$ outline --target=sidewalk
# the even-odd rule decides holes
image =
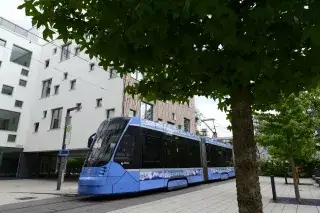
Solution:
[[[38,200],[56,197],[64,195],[68,196],[72,196],[77,194],[77,182],[63,182],[61,191],[56,191],[56,181],[52,180],[25,179],[20,179],[16,180],[0,180],[0,205],[23,202],[28,201]]]

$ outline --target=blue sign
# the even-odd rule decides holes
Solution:
[[[69,154],[69,150],[65,149],[63,150],[59,150],[58,156],[68,156]]]

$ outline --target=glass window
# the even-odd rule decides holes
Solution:
[[[109,74],[110,74],[109,78],[116,78],[117,76],[116,70],[112,69],[110,69]]]
[[[20,100],[16,100],[15,103],[15,107],[23,108],[22,107],[23,103],[24,102]]]
[[[3,85],[2,88],[1,94],[2,92],[2,94],[11,95],[13,94],[13,90],[14,88],[10,86],[6,85]]]
[[[60,128],[61,122],[62,112],[62,108],[57,108],[59,109],[53,109],[52,112],[52,116],[50,129],[55,129]]]
[[[175,125],[175,123],[168,121],[167,123],[171,125]]]
[[[176,114],[174,113],[172,113],[172,120],[176,120]]]
[[[141,118],[144,119],[149,120],[153,120],[153,105],[150,104],[145,102],[141,102]]]
[[[102,98],[98,98],[97,100],[96,98],[96,107],[101,107],[102,105]]]
[[[20,117],[20,113],[18,112],[11,111],[0,109],[0,130],[15,131],[17,131],[19,121]]]
[[[64,79],[65,81],[68,77],[68,73],[66,71],[64,74]]]
[[[76,80],[71,80],[70,83],[70,90],[75,90],[76,86]]]
[[[57,53],[57,48],[54,48],[53,51],[53,55]]]
[[[43,118],[46,118],[47,116],[47,110],[43,111]]]
[[[24,69],[21,70],[21,75],[26,76],[28,76],[29,72],[28,70]]]
[[[13,45],[12,52],[11,54],[10,61],[18,64],[24,66],[29,67],[30,65],[32,54],[32,52],[28,50],[22,48],[15,45]]]
[[[20,79],[19,81],[19,85],[25,87],[26,87],[27,83],[27,81],[26,80]]]
[[[107,119],[114,117],[115,113],[115,109],[108,109],[107,112]]]
[[[34,132],[38,132],[39,128],[39,122],[35,122],[37,123],[34,123]]]
[[[66,60],[70,58],[70,47],[71,43],[67,44],[66,44],[62,46],[61,57],[61,61],[62,61]]]
[[[190,119],[184,118],[184,130],[190,132]]]
[[[89,68],[90,66],[90,71],[94,71],[95,67],[95,63],[90,63]]]
[[[54,88],[54,95],[60,94],[59,93],[59,88],[60,86],[59,85],[55,85]]]
[[[48,58],[45,62],[45,68],[49,67],[50,61]]]
[[[157,138],[150,135],[145,135],[147,136],[142,137],[143,145],[142,164],[142,168],[160,168],[162,167],[161,162],[161,154],[162,146],[160,138]]]
[[[16,140],[16,135],[10,134],[9,133],[7,141],[10,142],[15,142]]]
[[[2,39],[0,39],[0,46],[1,46],[5,47],[6,45],[6,41]]]
[[[51,88],[52,79],[48,79],[48,80],[43,81],[42,87],[42,91],[41,98],[49,97],[50,96]]]
[[[135,117],[136,115],[136,111],[131,109],[129,111],[129,117]]]
[[[182,125],[178,125],[178,129],[182,129]]]
[[[75,56],[79,55],[80,51],[80,47],[78,46],[79,47],[75,47]]]

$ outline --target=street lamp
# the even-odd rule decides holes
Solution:
[[[58,177],[57,182],[57,186],[56,190],[60,190],[61,188],[62,181],[64,178],[65,169],[68,155],[69,153],[67,149],[66,151],[66,139],[67,129],[70,123],[70,112],[76,110],[80,110],[81,106],[79,104],[78,106],[67,109],[67,114],[66,112],[64,131],[62,144],[62,148],[60,151],[58,155],[59,163]]]

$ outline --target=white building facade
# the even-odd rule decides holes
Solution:
[[[33,177],[56,175],[57,152],[61,149],[62,144],[66,113],[68,109],[79,106],[80,110],[71,111],[70,130],[66,137],[67,147],[70,151],[71,157],[84,157],[87,151],[87,141],[89,136],[96,131],[99,124],[107,118],[115,116],[139,116],[146,119],[165,122],[182,128],[195,133],[195,109],[194,98],[185,104],[174,104],[167,102],[148,103],[124,94],[125,85],[137,81],[141,77],[139,73],[120,78],[114,70],[104,70],[98,66],[98,62],[89,58],[85,53],[80,51],[80,47],[73,43],[63,43],[60,39],[49,43],[41,44],[37,42],[34,32],[19,34],[15,30],[19,26],[9,27],[0,24],[0,86],[3,91],[0,95],[0,176]],[[13,155],[18,168],[8,173],[8,163]],[[14,167],[11,162],[10,168]]]

